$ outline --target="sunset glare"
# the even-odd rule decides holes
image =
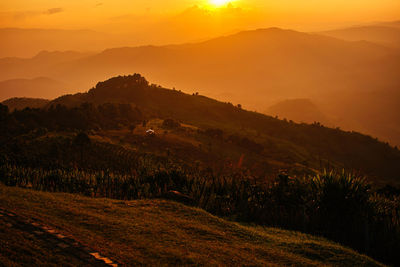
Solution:
[[[230,0],[210,0],[210,2],[213,6],[220,7],[227,4],[231,2]]]

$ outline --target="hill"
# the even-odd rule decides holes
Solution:
[[[37,77],[39,78],[27,79],[14,79],[2,81],[0,83],[0,101],[3,101],[9,98],[13,97],[42,98],[47,98],[51,99],[63,94],[67,93],[67,85],[63,83],[49,78],[43,77]]]
[[[73,30],[51,29],[43,29],[7,28],[0,28],[0,39],[3,40],[0,45],[0,57],[31,57],[43,50],[60,50],[99,51],[111,46],[117,45],[114,36],[107,34],[89,30]],[[25,45],[29,42],[29,46]]]
[[[154,46],[128,47],[108,49],[100,53],[59,63],[53,63],[44,68],[39,60],[35,62],[28,60],[9,67],[9,60],[0,60],[0,66],[7,71],[0,73],[0,79],[8,79],[20,77],[36,77],[38,74],[71,84],[73,88],[87,88],[96,82],[112,76],[137,72],[142,73],[154,82],[186,91],[192,93],[197,92],[217,99],[241,104],[249,109],[263,110],[280,99],[297,98],[308,98],[330,108],[334,117],[348,107],[341,105],[344,97],[346,102],[359,103],[358,96],[368,92],[374,92],[376,96],[373,100],[374,112],[377,118],[385,118],[398,103],[390,106],[380,104],[380,99],[385,97],[389,91],[394,97],[400,84],[397,71],[400,67],[400,52],[384,46],[363,41],[352,42],[330,37],[274,28],[242,32],[198,43],[168,46]],[[347,112],[343,125],[352,125],[352,121],[359,121],[361,125],[346,129],[362,131],[368,134],[379,134],[379,138],[397,145],[397,134],[388,129],[383,135],[370,126],[367,119],[354,112]],[[398,121],[392,120],[390,124],[398,125]],[[383,121],[379,125],[387,125]]]
[[[386,23],[388,24],[383,24],[364,26],[353,27],[329,31],[321,32],[321,34],[345,40],[354,41],[362,41],[362,40],[376,43],[384,45],[389,47],[400,48],[400,28],[396,27],[394,23]]]
[[[277,103],[269,107],[264,113],[281,118],[285,118],[289,120],[293,120],[296,122],[303,122],[311,124],[315,122],[319,122],[327,126],[334,125],[330,119],[322,112],[318,106],[314,104],[311,100],[307,99],[288,99]]]
[[[104,197],[122,200],[132,200],[162,198],[174,199],[203,209],[213,214],[237,221],[244,221],[321,235],[356,249],[385,262],[395,264],[400,260],[397,253],[399,246],[398,224],[399,220],[398,179],[400,156],[398,149],[362,134],[327,128],[318,123],[299,124],[244,110],[241,106],[224,103],[196,94],[190,95],[151,84],[139,74],[120,76],[99,83],[86,93],[64,96],[51,101],[45,108],[17,110],[10,113],[6,106],[0,104],[0,181],[8,186],[20,186],[42,191],[75,193],[96,198]]]
[[[6,57],[0,59],[0,66],[2,70],[1,76],[1,80],[24,79],[31,79],[39,77],[46,77],[49,79],[57,80],[66,84],[72,84],[64,79],[58,79],[55,77],[51,77],[47,75],[42,75],[45,73],[49,73],[56,66],[60,66],[68,62],[77,60],[80,58],[87,57],[90,53],[83,53],[72,51],[41,51],[33,57],[29,58]]]
[[[232,134],[247,137],[255,141],[254,149],[258,159],[260,154],[291,164],[301,163],[313,168],[321,168],[321,160],[349,169],[358,170],[373,177],[379,177],[388,181],[398,182],[400,152],[396,149],[373,138],[354,132],[345,132],[338,129],[330,129],[317,124],[310,125],[293,123],[276,119],[257,113],[244,110],[240,107],[228,103],[224,103],[199,95],[190,95],[174,90],[166,89],[155,85],[151,85],[141,76],[137,74],[131,76],[119,76],[97,84],[94,88],[85,93],[64,96],[56,99],[49,103],[48,107],[60,104],[75,107],[87,102],[95,104],[114,103],[121,103],[130,104],[139,108],[148,119],[160,118],[165,119],[169,118],[204,129],[211,129],[215,128],[223,130],[219,133],[211,133],[215,138],[227,136],[226,143],[217,142],[225,145],[225,151],[229,147],[232,141],[227,137]]]
[[[325,239],[295,232],[271,228],[245,226],[215,217],[204,211],[166,200],[147,200],[127,201],[104,199],[93,199],[70,194],[52,193],[41,193],[23,189],[6,187],[0,184],[0,207],[55,229],[59,233],[75,240],[123,265],[139,265],[143,264],[160,265],[237,265],[272,266],[303,265],[318,266],[322,265],[333,266],[337,265],[348,266],[382,266],[377,262],[356,252]],[[31,259],[27,255],[23,257],[27,262],[37,261],[45,265],[55,263],[55,255],[45,250],[41,252],[33,237],[21,234],[21,229],[9,228],[0,232],[2,240],[8,240],[6,246],[0,252],[0,258],[3,263],[15,264],[18,251],[30,251]],[[67,257],[61,258],[59,264],[71,264]],[[22,240],[15,240],[16,235],[20,236]]]
[[[0,103],[7,106],[8,106],[9,110],[12,111],[17,110],[21,110],[27,108],[41,108],[46,106],[50,101],[50,100],[38,98],[10,98]]]

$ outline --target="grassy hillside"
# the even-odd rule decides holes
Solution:
[[[130,104],[138,108],[147,119],[159,118],[164,119],[172,118],[183,123],[190,124],[205,130],[211,128],[220,130],[219,134],[212,136],[214,140],[219,138],[217,145],[225,144],[225,149],[232,145],[229,135],[238,135],[252,140],[261,147],[261,154],[269,158],[292,164],[299,163],[314,168],[321,168],[321,162],[328,162],[334,166],[362,172],[377,181],[381,179],[397,183],[400,170],[400,151],[371,137],[354,132],[345,132],[338,129],[331,129],[318,124],[308,125],[279,120],[259,113],[247,111],[238,106],[234,106],[229,103],[224,103],[199,95],[189,95],[178,91],[166,89],[155,85],[151,85],[141,76],[137,74],[131,76],[119,76],[97,84],[95,88],[86,93],[65,96],[54,100],[48,106],[61,104],[76,107],[86,102],[96,104],[109,103],[121,103]],[[202,145],[207,146],[207,142]]]
[[[70,194],[52,193],[43,193],[0,185],[0,207],[31,218],[35,218],[64,234],[77,240],[91,248],[122,264],[133,265],[141,264],[156,265],[209,265],[296,266],[380,266],[380,264],[367,257],[325,239],[299,233],[272,228],[242,226],[213,216],[201,210],[185,206],[171,201],[161,200],[122,201],[106,199],[93,199]],[[0,232],[1,236],[10,240],[6,246],[18,248],[22,245],[12,238],[12,232]],[[51,260],[56,256],[43,255],[42,261]],[[10,255],[0,253],[0,258],[7,259]]]

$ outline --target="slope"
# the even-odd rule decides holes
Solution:
[[[289,120],[293,120],[296,122],[301,122],[310,123],[319,122],[327,126],[333,126],[332,120],[328,116],[322,112],[318,106],[309,99],[286,99],[288,100],[281,101],[269,107],[264,113],[268,114],[272,116],[277,116],[281,118],[285,118]]]
[[[52,193],[43,193],[0,185],[0,207],[24,216],[37,219],[60,232],[77,240],[91,248],[122,264],[129,265],[228,265],[283,266],[291,265],[300,266],[340,265],[345,266],[381,266],[377,262],[352,250],[323,239],[299,233],[270,228],[244,226],[217,218],[201,210],[189,207],[173,202],[162,200],[121,201],[106,199],[93,199],[70,194]],[[10,241],[7,245],[19,247]],[[4,255],[0,256],[7,259],[8,255]]]
[[[373,177],[378,177],[388,179],[392,181],[398,181],[398,174],[400,170],[400,152],[396,149],[373,138],[354,132],[345,132],[338,129],[327,128],[317,124],[310,125],[294,123],[280,120],[254,112],[247,111],[228,103],[224,103],[199,95],[189,95],[175,90],[165,89],[155,85],[150,85],[139,73],[132,76],[119,76],[97,84],[96,87],[85,93],[63,96],[51,102],[48,106],[60,104],[71,106],[77,106],[86,102],[97,104],[106,103],[128,103],[140,108],[149,119],[156,118],[170,118],[205,129],[210,128],[217,128],[225,131],[226,135],[237,134],[246,136],[262,145],[262,150],[266,155],[270,151],[276,152],[281,155],[286,155],[288,162],[295,163],[301,161],[307,162],[316,168],[321,159],[337,164],[343,168],[360,171]]]

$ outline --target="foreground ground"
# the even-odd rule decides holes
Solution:
[[[41,225],[45,225],[80,245],[74,248],[73,254],[61,249],[50,249],[47,240],[29,232],[29,229],[15,227],[0,218],[0,261],[9,265],[27,264],[31,261],[41,265],[77,265],[90,264],[84,256],[85,250],[96,251],[122,265],[237,265],[280,266],[284,265],[305,266],[320,265],[363,266],[379,266],[380,264],[365,256],[327,240],[299,233],[271,228],[253,227],[244,226],[215,217],[201,210],[185,206],[178,203],[162,200],[125,201],[105,199],[93,199],[71,194],[38,192],[24,189],[6,187],[0,184],[0,206],[7,218],[7,212],[19,218],[24,218]],[[83,256],[76,257],[81,251]]]

